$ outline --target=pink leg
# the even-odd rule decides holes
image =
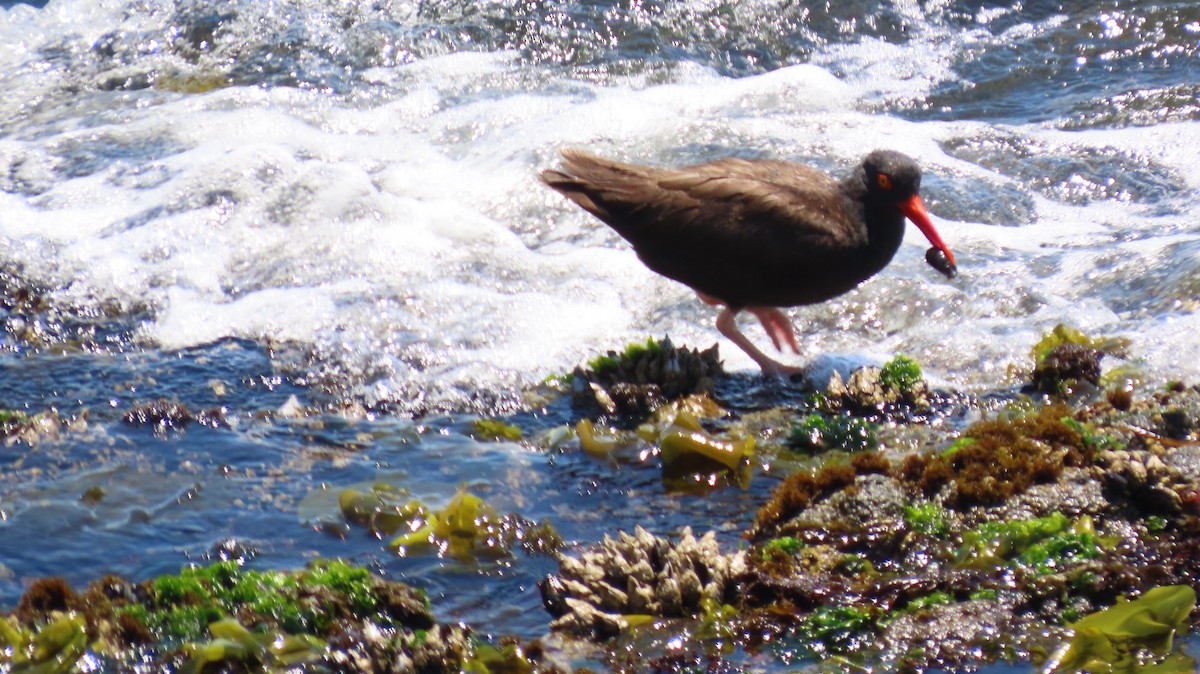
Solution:
[[[747,309],[759,319],[777,350],[782,351],[785,343],[792,349],[793,353],[799,354],[800,352],[791,322],[779,309],[771,307],[748,307]]]
[[[725,306],[717,317],[716,326],[718,330],[746,353],[761,368],[764,375],[769,376],[787,376],[804,373],[803,368],[785,365],[770,358],[757,348],[738,328],[736,322],[737,311]]]

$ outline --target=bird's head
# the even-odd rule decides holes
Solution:
[[[868,201],[885,204],[894,204],[904,216],[918,227],[934,247],[942,252],[948,262],[948,271],[941,270],[952,278],[956,272],[956,263],[953,255],[931,222],[919,193],[921,178],[921,170],[914,160],[901,153],[888,150],[875,150],[865,158],[862,165],[865,176]]]

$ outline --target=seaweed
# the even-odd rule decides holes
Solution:
[[[1100,360],[1104,355],[1123,356],[1130,342],[1124,338],[1093,338],[1079,330],[1059,323],[1041,338],[1030,351],[1034,366],[1030,378],[1030,386],[1033,390],[1052,395],[1068,395],[1083,381],[1097,387],[1101,382]]]
[[[189,644],[183,648],[190,655],[180,671],[184,674],[200,674],[210,665],[217,665],[234,661],[253,665],[269,671],[291,667],[321,658],[325,649],[325,642],[307,634],[276,634],[269,632],[252,632],[235,619],[224,619],[210,623],[207,628],[213,639],[203,643]]]
[[[522,440],[522,431],[519,427],[499,420],[487,419],[479,419],[472,424],[472,434],[476,439],[493,441],[504,440],[516,442]]]
[[[462,486],[445,507],[435,511],[422,506],[412,512],[417,513],[404,527],[408,532],[393,538],[388,545],[405,555],[429,549],[461,559],[472,559],[478,554],[501,557],[511,554],[512,548],[521,545],[531,552],[549,553],[561,546],[562,542],[554,528],[547,523],[535,524],[513,515],[503,516],[480,498]]]
[[[736,441],[726,441],[715,438],[705,432],[672,426],[659,443],[664,475],[668,478],[688,475],[722,473],[733,471],[746,464],[754,449],[755,444],[753,436],[749,436]]]
[[[6,664],[12,667],[11,671],[41,674],[66,674],[77,671],[76,664],[85,655],[89,643],[84,616],[73,611],[61,615],[33,630],[0,617],[0,668]]]
[[[954,602],[954,597],[948,593],[939,591],[915,598],[909,601],[905,607],[905,611],[924,611],[936,606],[946,605]]]
[[[1089,615],[1070,625],[1074,635],[1051,659],[1043,670],[1049,674],[1132,672],[1184,673],[1195,671],[1195,660],[1183,654],[1172,654],[1174,636],[1186,627],[1188,618],[1196,604],[1196,591],[1188,585],[1154,587],[1136,599],[1119,603],[1107,609]]]
[[[958,442],[942,454],[933,456],[909,455],[899,470],[899,477],[916,484],[927,494],[932,495],[952,482],[956,488],[952,502],[958,509],[978,505],[996,505],[1036,484],[1050,483],[1058,479],[1065,466],[1081,467],[1092,463],[1096,449],[1086,446],[1081,433],[1069,423],[1071,410],[1064,405],[1050,405],[1037,413],[1010,420],[999,419],[977,422],[963,433],[974,442]]]
[[[581,449],[588,455],[598,459],[606,459],[617,449],[626,444],[626,439],[610,429],[597,429],[590,419],[582,419],[576,424],[575,432],[579,440]]]
[[[18,410],[0,409],[0,437],[8,437],[16,434],[32,426],[33,420],[29,414]]]
[[[775,557],[789,557],[805,547],[805,544],[800,540],[790,536],[785,536],[769,540],[762,548],[761,555],[764,560],[769,560]]]
[[[214,621],[247,612],[253,616],[251,623],[291,634],[301,633],[320,634],[326,630],[340,612],[363,616],[377,614],[380,607],[376,595],[377,582],[366,569],[335,560],[314,561],[304,572],[292,574],[243,568],[235,561],[218,562],[209,566],[186,568],[177,575],[160,576],[152,581],[152,608],[139,618],[159,640],[200,641],[207,635],[208,626]],[[385,613],[375,616],[383,624],[391,624],[393,616]],[[303,597],[319,597],[323,600],[317,605]]]

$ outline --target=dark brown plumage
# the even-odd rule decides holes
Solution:
[[[564,151],[562,168],[542,172],[543,181],[613,228],[632,245],[642,261],[654,271],[692,287],[706,303],[726,305],[717,322],[720,331],[741,347],[770,375],[797,371],[765,356],[738,330],[734,318],[740,310],[749,310],[760,319],[778,349],[786,343],[799,352],[789,320],[776,308],[817,303],[843,294],[887,266],[903,239],[905,217],[915,222],[938,251],[943,273],[954,275],[954,259],[929,220],[919,196],[921,171],[909,157],[893,151],[875,150],[845,179],[838,183],[820,170],[785,161],[727,159],[675,169],[626,164],[575,150]]]

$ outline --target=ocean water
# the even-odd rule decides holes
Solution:
[[[648,272],[619,237],[539,184],[536,177],[564,146],[663,165],[733,156],[785,158],[845,173],[873,148],[894,148],[915,157],[926,170],[922,191],[936,225],[958,258],[960,276],[948,281],[924,264],[925,241],[914,229],[890,267],[854,292],[823,305],[790,310],[802,342],[798,363],[834,357],[860,363],[910,353],[940,385],[975,392],[1007,387],[1041,334],[1058,323],[1131,340],[1125,366],[1144,381],[1200,380],[1200,173],[1200,5],[1193,2],[727,1],[327,0],[54,0],[33,4],[0,2],[0,319],[0,408],[58,412],[87,426],[35,444],[0,446],[0,605],[11,606],[30,577],[59,573],[80,584],[111,570],[139,577],[176,569],[231,538],[252,549],[258,564],[287,568],[319,554],[351,557],[431,588],[441,615],[532,637],[546,629],[532,584],[553,565],[536,557],[476,568],[442,560],[397,559],[373,540],[333,537],[313,524],[314,492],[386,478],[439,500],[469,482],[502,509],[553,522],[581,545],[639,522],[665,532],[682,525],[737,531],[772,484],[702,496],[665,493],[651,467],[603,465],[514,443],[477,443],[461,433],[470,417],[519,411],[524,388],[602,351],[656,334],[703,348],[717,341],[728,369],[749,369],[752,363],[714,332],[713,312],[684,287]],[[158,435],[120,421],[130,406],[163,397],[199,410],[224,406],[229,424]],[[356,422],[341,414],[289,422],[268,416],[294,397],[307,406],[371,411]],[[97,484],[107,493],[99,505],[80,503],[79,494]]]

